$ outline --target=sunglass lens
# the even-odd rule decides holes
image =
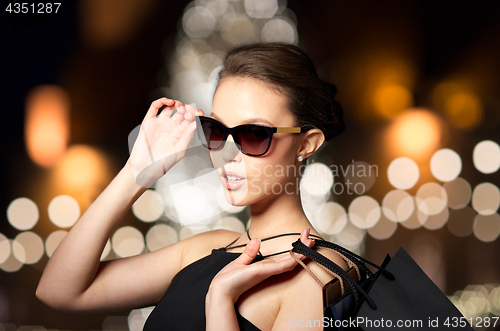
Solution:
[[[270,136],[267,130],[257,127],[245,127],[238,129],[236,134],[238,142],[240,143],[242,150],[251,155],[260,155],[266,152],[269,146],[270,140]]]
[[[224,135],[224,128],[219,124],[213,121],[205,119],[201,119],[200,122],[203,135],[202,143],[207,147],[211,149],[216,149],[222,146]]]

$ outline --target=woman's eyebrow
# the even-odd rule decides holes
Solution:
[[[276,126],[272,123],[264,119],[260,118],[252,118],[250,119],[245,120],[240,124],[251,124],[264,123],[270,126],[274,127]],[[216,114],[212,112],[210,115],[212,117],[218,120],[223,123],[223,122]]]

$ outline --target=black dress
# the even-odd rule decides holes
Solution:
[[[158,303],[149,316],[144,326],[144,331],[170,331],[174,330],[191,331],[206,331],[205,298],[212,280],[219,271],[229,263],[238,257],[242,253],[227,252],[228,249],[244,246],[244,245],[230,247],[238,238],[225,247],[212,250],[211,254],[204,257],[188,265],[176,274],[163,297]],[[240,314],[235,306],[235,310],[239,325],[241,331],[261,331],[258,328]],[[259,261],[266,257],[284,253],[289,250],[264,256],[260,252],[251,263]],[[267,240],[286,235],[300,235],[300,233],[289,233],[262,239],[261,241]]]

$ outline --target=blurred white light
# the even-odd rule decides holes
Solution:
[[[491,242],[496,240],[500,234],[500,215],[497,213],[489,215],[484,215],[478,214],[474,220],[473,231],[475,236],[480,240],[484,242]]]
[[[193,185],[193,179],[173,185],[170,185],[172,195],[179,220],[182,225],[185,225],[202,221],[210,217],[214,209],[208,202],[203,191],[200,187]]]
[[[427,217],[420,219],[420,220],[424,227],[430,230],[436,230],[441,228],[445,225],[448,220],[449,216],[449,211],[448,207],[445,206],[439,213],[435,214],[429,214],[425,216]]]
[[[216,25],[216,21],[212,11],[204,7],[200,6],[196,6],[191,8],[183,15],[182,22],[184,31],[191,37],[196,38],[204,38],[210,35],[214,30]]]
[[[250,17],[255,18],[270,18],[274,16],[278,9],[278,4],[276,0],[245,0],[244,3],[246,12]]]
[[[7,209],[7,217],[10,224],[15,228],[22,231],[30,229],[34,227],[37,222],[39,218],[39,212],[37,207],[35,203],[31,200],[27,198],[17,198],[10,203]]]
[[[174,243],[178,241],[178,236],[176,231],[171,227],[165,224],[157,224],[149,229],[146,235],[146,243],[149,251],[154,251],[162,248]]]
[[[221,38],[229,44],[233,46],[237,46],[249,43],[258,42],[256,31],[256,27],[249,19],[246,15],[241,14],[239,15],[228,15],[220,22],[221,26]]]
[[[281,42],[288,43],[296,45],[298,42],[298,37],[295,26],[293,24],[281,19],[276,18],[271,20],[264,25],[261,32],[261,37],[262,41],[266,43],[275,42]]]
[[[327,202],[317,210],[312,219],[314,228],[316,228],[320,233],[324,233],[329,235],[338,234],[343,230],[347,223],[347,216],[345,208],[341,205],[335,202]]]
[[[128,327],[130,331],[142,331],[144,328],[145,323],[150,314],[154,308],[154,306],[150,307],[148,307],[139,309],[135,309],[130,312],[128,316]]]
[[[488,309],[491,313],[496,315],[500,315],[500,287],[497,286],[497,287],[492,290],[489,295],[488,300]]]
[[[301,190],[303,190],[307,193],[316,196],[324,196],[329,192],[332,187],[333,183],[333,175],[329,167],[322,163],[316,162],[307,166],[304,172],[302,179],[300,183],[301,187]]]
[[[149,307],[142,308],[141,310],[140,310],[145,319],[147,319],[155,307],[153,306]]]
[[[443,209],[447,207],[447,203],[448,199],[447,197],[446,190],[440,185],[433,182],[422,184],[418,190],[416,195],[417,205],[420,210],[424,213],[430,215],[436,215],[442,212]]]
[[[179,95],[183,95],[188,98],[193,98],[191,91],[194,86],[208,82],[208,78],[206,74],[198,70],[190,70],[188,71],[184,71],[176,75],[175,76],[172,82],[172,86]],[[187,99],[189,100],[184,100],[184,102],[192,102],[195,100]]]
[[[56,197],[49,203],[48,210],[49,219],[58,227],[65,228],[73,226],[80,217],[80,208],[78,202],[73,198],[67,195],[61,195]]]
[[[230,213],[238,213],[243,210],[246,206],[233,206],[226,201],[224,194],[224,190],[221,185],[220,180],[214,168],[205,168],[198,172],[193,180],[193,185],[199,188],[204,194],[204,199],[206,202],[206,208],[207,208],[205,216],[217,217],[219,212],[219,208]]]
[[[244,233],[245,231],[245,227],[241,220],[237,218],[232,216],[228,216],[223,218],[216,223],[214,227],[214,231],[216,229],[223,229],[232,231],[240,233]]]
[[[10,242],[7,237],[0,233],[0,264],[6,261],[9,256],[11,253],[11,246]]]
[[[500,167],[500,146],[495,142],[490,140],[486,140],[479,143],[475,146],[473,153],[473,162],[476,168],[481,172],[487,174],[493,173],[497,171]]]
[[[453,180],[457,178],[461,171],[462,167],[462,162],[460,156],[454,151],[450,149],[442,149],[436,152],[435,152],[431,159],[430,165],[433,176],[440,181],[444,182],[448,182]]]
[[[314,220],[316,212],[321,209],[327,202],[330,195],[330,191],[328,191],[326,195],[322,196],[316,195],[312,195],[304,190],[300,194],[301,203],[305,214],[308,219]]]
[[[356,226],[361,229],[367,229],[373,227],[379,220],[381,216],[381,209],[377,201],[373,198],[369,196],[359,196],[352,201],[349,207],[349,220]]]
[[[464,179],[459,177],[454,180],[443,184],[443,187],[446,191],[448,198],[448,206],[453,209],[459,209],[463,208],[468,205],[471,198],[471,194],[472,190],[470,184]]]
[[[139,219],[144,222],[152,222],[158,219],[164,212],[164,207],[161,196],[153,190],[148,189],[140,196],[132,206],[132,210],[135,216]]]
[[[472,196],[472,205],[475,210],[480,214],[485,215],[490,215],[495,213],[498,209],[500,205],[500,191],[497,186],[491,183],[481,183],[475,187]]]
[[[141,254],[145,247],[144,240],[143,236],[141,232],[135,228],[131,226],[124,226],[115,231],[112,237],[111,241],[113,250],[119,257],[127,257],[136,255]]]
[[[25,231],[18,234],[14,240],[16,242],[23,247],[22,251],[20,255],[17,255],[18,251],[14,250],[13,252],[16,258],[25,264],[33,264],[38,262],[44,253],[44,245],[43,241],[40,236],[33,232],[29,231]],[[12,247],[17,247],[16,245]]]
[[[347,188],[349,193],[355,193],[358,195],[363,195],[372,188],[375,182],[378,175],[378,170],[377,166],[370,166],[365,162],[361,161],[357,161],[348,165],[346,172],[342,171]]]
[[[111,240],[108,238],[107,242],[100,257],[100,261],[106,260],[111,251]]]
[[[417,182],[420,175],[418,165],[411,159],[407,157],[401,157],[396,159],[391,162],[388,168],[388,179],[391,185],[398,189],[403,190],[409,189],[413,187]]]
[[[228,3],[227,1],[223,0],[212,0],[206,4],[206,8],[210,10],[214,15],[215,16],[219,18],[224,16],[225,14],[234,12],[234,10],[233,6]]]
[[[7,258],[4,262],[0,263],[0,269],[1,269],[6,272],[15,272],[19,270],[24,264],[16,258],[13,252],[16,250],[18,255],[22,255],[18,252],[22,252],[23,248],[19,243],[13,240],[9,239],[7,239],[11,248],[10,253]],[[22,256],[23,260],[26,258]]]
[[[140,331],[144,329],[144,327],[146,320],[143,316],[140,310],[141,309],[134,309],[129,313],[127,321],[128,321],[128,327],[130,331]]]
[[[48,257],[51,257],[54,252],[58,246],[66,236],[68,232],[64,230],[59,230],[52,232],[47,238],[45,242],[45,250]]]
[[[418,208],[414,208],[412,213],[408,219],[399,223],[409,229],[416,229],[420,227],[424,224],[428,217],[428,215],[424,213]],[[412,197],[414,206],[418,204],[417,203],[416,197]]]
[[[399,224],[387,218],[386,216],[382,215],[379,221],[372,227],[366,230],[373,238],[380,240],[384,240],[390,238],[395,232]]]
[[[23,264],[24,264],[24,261],[26,261],[26,253],[22,244],[15,240],[12,240],[11,243],[11,253],[12,255],[15,259]]]
[[[476,215],[473,209],[467,206],[459,210],[450,210],[449,219],[447,225],[448,228],[451,233],[458,237],[465,237],[471,234],[473,230],[473,226]]]
[[[213,88],[215,91],[215,84],[216,84],[218,80],[218,76],[220,72],[224,67],[225,66],[221,65],[213,69],[208,78],[208,81],[214,84]]]
[[[201,66],[201,70],[206,74],[208,75],[208,81],[211,82],[212,80],[216,80],[217,76],[213,77],[211,76],[214,70],[223,66],[223,59],[215,54],[211,52],[199,56],[199,61]]]
[[[413,197],[405,191],[399,190],[392,190],[386,194],[382,202],[382,211],[386,217],[390,220],[394,222],[401,222],[407,220],[412,214],[415,208],[414,201]]]
[[[347,222],[343,230],[339,233],[333,235],[333,240],[340,245],[345,247],[351,250],[361,244],[361,243],[365,237],[366,233],[366,229],[361,229],[357,227],[350,222]]]

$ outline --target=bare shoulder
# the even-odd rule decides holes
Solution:
[[[323,295],[321,285],[300,265],[297,265],[290,273],[293,275],[286,280],[287,284],[286,289],[283,293],[281,300],[280,310],[274,326],[294,326],[305,325],[309,326],[308,330],[323,330],[322,326],[319,322],[323,317]],[[308,258],[302,261],[318,279],[324,284],[330,282],[334,277],[321,266],[317,263]],[[348,265],[337,252],[323,248],[316,248],[316,251],[346,270],[348,270]],[[318,322],[316,326],[314,320]]]
[[[213,249],[224,247],[243,234],[237,232],[223,229],[214,230],[200,233],[183,240],[183,255],[182,268],[193,262],[198,260],[210,254]]]
[[[319,287],[318,283],[301,265],[297,265],[294,271],[298,273],[298,277],[294,277],[294,282],[290,285],[297,288],[306,286],[313,287]],[[325,284],[332,280],[334,276],[326,270],[322,266],[307,257],[303,262],[318,279],[324,284]],[[322,255],[342,268],[347,271],[349,266],[337,252],[321,247],[314,249]]]

